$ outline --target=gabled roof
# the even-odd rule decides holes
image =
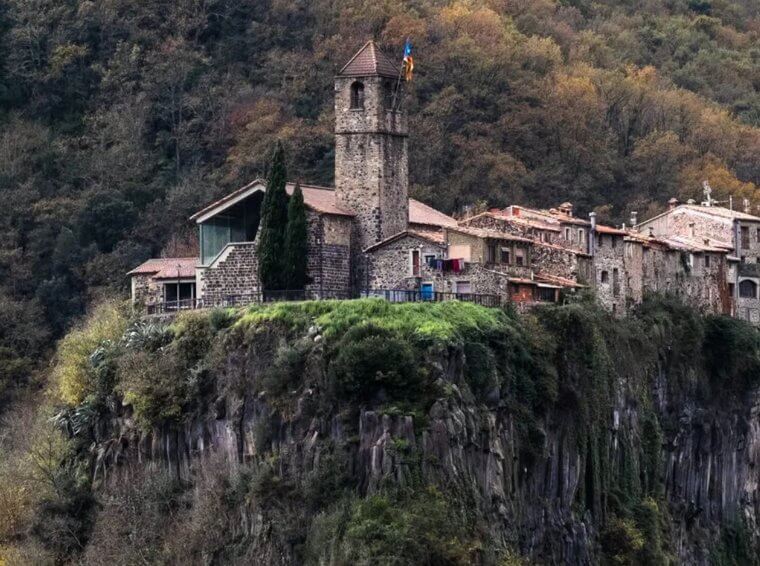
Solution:
[[[486,211],[464,219],[459,222],[460,225],[468,225],[474,220],[483,217],[488,217],[506,223],[510,223],[535,229],[547,231],[560,232],[560,228],[558,224],[553,224],[540,220],[512,215],[507,215],[500,211]]]
[[[504,232],[482,228],[459,226],[447,226],[446,230],[465,234],[480,238],[496,239],[501,240],[522,242],[536,244],[534,240],[527,238]]]
[[[729,249],[723,246],[715,244],[722,244],[721,242],[704,239],[700,241],[699,239],[676,235],[658,238],[658,240],[668,245],[671,249],[685,251],[700,253],[708,252],[709,253],[729,253]]]
[[[602,225],[596,225],[594,230],[598,233],[613,235],[625,236],[629,233],[624,230],[608,226]]]
[[[380,50],[374,41],[370,40],[357,52],[339,72],[337,76],[352,77],[358,77],[379,76],[393,78],[397,78],[401,75],[397,66]]]
[[[149,259],[134,269],[128,272],[127,275],[152,275],[154,279],[178,279],[195,277],[195,268],[198,263],[198,257],[191,258],[161,258]]]
[[[363,251],[366,253],[374,251],[405,237],[411,237],[421,239],[438,246],[444,247],[444,240],[442,232],[431,230],[418,230],[408,229],[400,232],[394,235],[368,247]]]
[[[191,216],[190,219],[200,223],[210,218],[243,200],[257,191],[264,191],[267,183],[261,179],[257,179],[238,189],[205,207]],[[334,189],[312,185],[301,184],[305,205],[311,209],[321,213],[345,216],[355,216],[350,212],[339,208],[335,203]],[[294,183],[287,183],[286,192],[291,195],[295,187]]]
[[[646,225],[657,219],[674,214],[680,214],[694,212],[730,221],[737,220],[743,220],[756,222],[760,222],[760,217],[718,206],[707,206],[691,204],[682,204],[665,211],[641,222],[638,226]]]
[[[320,213],[352,217],[354,214],[336,205],[335,191],[331,188],[312,185],[301,184],[305,205],[312,210]],[[265,190],[266,184],[264,180],[258,179],[210,204],[194,214],[190,219],[200,223],[234,205],[256,192]],[[409,224],[418,226],[423,230],[427,227],[439,227],[456,226],[455,219],[429,206],[413,199],[409,199]],[[286,190],[289,195],[294,191],[294,183],[287,183]]]
[[[412,224],[417,224],[440,227],[457,226],[457,221],[453,218],[425,204],[414,199],[409,199],[409,222]]]

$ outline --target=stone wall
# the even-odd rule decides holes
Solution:
[[[588,280],[587,265],[590,258],[574,250],[550,244],[538,243],[533,245],[532,256],[532,268],[537,273],[558,276],[585,284],[591,283]]]
[[[630,294],[625,258],[626,249],[624,239],[621,235],[597,233],[594,255],[594,266],[595,270],[594,285],[598,299],[605,308],[616,314],[625,314],[627,306],[627,300]]]
[[[383,77],[350,78],[338,77],[335,83],[335,107],[336,125],[335,148],[335,171],[336,201],[339,206],[356,214],[356,232],[357,252],[407,229],[408,220],[408,153],[406,120],[402,112],[390,110],[391,97],[395,82]],[[351,86],[356,82],[362,82],[364,89],[364,107],[359,109],[350,108]]]
[[[200,272],[201,283],[200,288],[204,291],[201,300],[207,304],[218,304],[234,297],[247,297],[256,296],[261,290],[261,285],[258,274],[258,256],[257,251],[258,241],[242,243],[230,244],[226,248],[210,266]]]
[[[696,308],[706,312],[723,313],[727,302],[727,266],[725,254],[710,253],[709,267],[705,263],[705,254],[691,254],[686,252],[645,247],[642,252],[642,295],[650,292],[669,293],[679,296]]]
[[[132,292],[132,301],[134,305],[142,307],[159,303],[163,300],[163,289],[161,284],[155,280],[151,274],[138,274],[132,276],[131,280]]]
[[[425,261],[425,256],[433,256],[444,259],[446,247],[444,244],[436,244],[425,239],[412,235],[408,235],[382,246],[367,254],[367,260],[369,268],[369,276],[364,288],[375,289],[417,289],[420,281],[435,281],[442,277],[442,273],[429,267]],[[411,250],[418,250],[420,254],[420,275],[415,277],[412,273]]]
[[[309,228],[309,236],[308,243],[309,247],[308,272],[310,281],[306,289],[316,296],[337,297],[348,297],[351,291],[352,264],[351,247],[352,218],[340,216],[324,215],[309,211],[307,217]]]

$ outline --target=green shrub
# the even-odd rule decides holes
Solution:
[[[199,402],[198,395],[197,380],[193,379],[193,371],[185,368],[181,360],[171,352],[159,353],[151,355],[146,352],[138,351],[127,353],[120,358],[117,373],[119,383],[118,387],[124,397],[124,402],[132,406],[137,423],[146,430],[165,421],[180,422],[188,413],[190,408]]]
[[[412,347],[395,332],[369,324],[355,326],[347,331],[338,345],[336,357],[330,362],[328,376],[338,398],[366,402],[374,399],[378,396],[391,399],[414,399],[419,395],[421,387],[420,373],[417,368],[419,362]]]
[[[175,337],[172,346],[181,362],[187,367],[192,367],[205,357],[209,351],[215,334],[212,325],[210,317],[206,313],[200,312],[182,313],[174,322],[173,329]]]
[[[724,316],[711,316],[706,319],[706,330],[703,350],[706,366],[711,379],[713,394],[719,395],[728,391],[739,395],[743,394],[760,381],[760,332],[748,322]]]
[[[278,349],[271,367],[266,370],[262,377],[262,387],[271,397],[278,398],[290,392],[297,387],[303,380],[307,358],[313,347],[314,341],[307,337],[295,341],[291,346],[283,345]]]
[[[753,542],[753,534],[742,518],[735,521],[724,526],[721,531],[718,543],[711,548],[710,561],[713,566],[760,566],[760,551]]]
[[[114,302],[105,302],[98,305],[81,325],[69,333],[59,344],[53,373],[58,387],[58,393],[62,401],[69,405],[75,405],[80,403],[97,389],[96,378],[91,361],[91,356],[96,349],[108,341],[115,342],[121,339],[127,325],[127,318],[124,306]]]
[[[471,551],[475,546],[470,530],[441,493],[432,487],[405,495],[374,495],[362,500],[353,499],[346,505],[340,505],[330,513],[318,516],[312,524],[307,541],[307,563],[315,564],[322,563],[329,555],[333,564],[348,565],[434,564],[443,566],[472,563]]]
[[[635,564],[638,553],[642,550],[645,543],[644,536],[636,526],[635,522],[631,519],[613,518],[601,534],[601,542],[602,552],[609,561],[614,564]]]

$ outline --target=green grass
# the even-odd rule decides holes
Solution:
[[[368,324],[396,332],[406,337],[424,342],[462,344],[472,337],[505,330],[510,323],[508,315],[504,311],[456,301],[437,303],[390,303],[381,299],[360,299],[348,301],[312,301],[293,303],[279,303],[268,305],[257,305],[250,307],[238,322],[238,326],[249,327],[268,322],[281,322],[295,330],[304,330],[313,324],[317,325],[325,338],[337,338],[354,326]]]

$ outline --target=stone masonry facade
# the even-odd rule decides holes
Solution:
[[[674,293],[703,311],[736,315],[760,324],[760,218],[715,206],[709,199],[703,205],[670,203],[669,210],[637,225],[635,215],[628,228],[598,225],[593,213],[586,219],[576,216],[569,201],[547,210],[514,205],[458,220],[409,199],[408,125],[402,102],[404,85],[397,66],[370,41],[335,76],[335,189],[302,184],[308,224],[308,296],[321,298],[352,297],[376,290],[421,291],[465,297],[474,294],[497,296],[524,305],[558,300],[585,287],[595,294],[600,304],[616,315],[624,315],[650,293]],[[192,258],[153,259],[131,271],[133,302],[144,305],[156,304],[169,295],[162,269],[173,275],[179,266],[201,305],[223,303],[230,297],[261,296],[256,239],[264,183],[256,180],[208,206],[191,217],[198,225],[204,264]]]

